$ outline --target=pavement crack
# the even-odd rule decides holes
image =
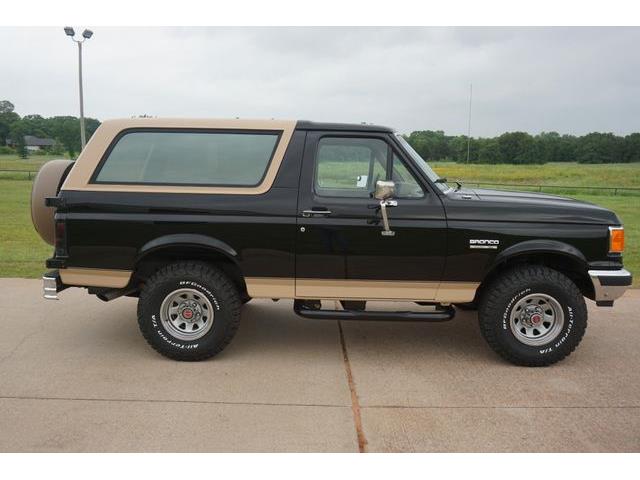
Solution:
[[[533,406],[525,405],[516,406],[502,405],[459,405],[455,406],[437,405],[417,406],[413,405],[366,405],[359,407],[362,409],[461,409],[545,409],[638,409],[640,406],[632,405],[605,405],[583,406],[543,406],[537,405]]]
[[[343,329],[340,321],[337,321],[341,346],[343,355],[343,361],[346,375],[351,396],[351,404],[354,422],[358,443],[358,448],[360,453],[366,453],[367,449],[367,442],[362,425],[361,412],[360,406],[352,371],[348,355]]]
[[[143,403],[148,403],[191,404],[216,405],[251,406],[271,406],[294,407],[313,407],[336,408],[349,408],[349,405],[331,404],[314,404],[292,403],[264,402],[242,402],[224,401],[202,400],[187,400],[165,399],[137,399],[115,398],[68,397],[30,396],[14,396],[0,395],[0,400],[12,400],[73,401],[100,402]]]

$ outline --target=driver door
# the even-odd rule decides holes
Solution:
[[[438,196],[418,180],[419,176],[412,172],[412,165],[405,159],[387,133],[308,132],[299,191],[296,248],[296,297],[318,299],[351,299],[434,300],[441,279],[445,258],[446,222],[442,204]],[[384,235],[380,203],[372,197],[377,179],[396,181],[396,206],[388,209],[390,228],[395,235]]]

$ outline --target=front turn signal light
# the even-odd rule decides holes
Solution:
[[[609,253],[622,253],[624,249],[625,240],[624,233],[624,227],[609,227],[610,237],[610,242]]]

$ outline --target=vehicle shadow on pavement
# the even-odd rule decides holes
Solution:
[[[475,312],[458,311],[454,319],[446,322],[362,321],[342,321],[347,348],[359,348],[392,361],[395,355],[406,355],[410,352],[419,353],[423,360],[465,359],[493,364],[504,363],[487,346],[481,336]],[[240,327],[234,339],[226,349],[209,361],[231,361],[240,356],[248,355],[252,357],[277,353],[289,356],[304,356],[306,352],[320,348],[327,342],[337,349],[339,345],[339,333],[337,320],[315,320],[299,317],[293,311],[291,301],[282,300],[276,303],[269,300],[254,300],[243,307]],[[114,301],[108,308],[100,308],[94,317],[91,328],[84,328],[74,334],[80,340],[99,343],[116,351],[122,349],[140,349],[140,354],[158,356],[146,343],[138,330],[135,307],[132,299]],[[113,322],[119,324],[114,328]]]

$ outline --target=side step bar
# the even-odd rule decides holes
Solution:
[[[326,310],[305,308],[301,302],[296,301],[294,304],[294,312],[301,317],[312,319],[329,320],[357,320],[380,321],[410,321],[439,322],[451,320],[455,314],[455,309],[451,306],[443,307],[434,311],[424,312],[400,311],[377,311],[355,310]]]

